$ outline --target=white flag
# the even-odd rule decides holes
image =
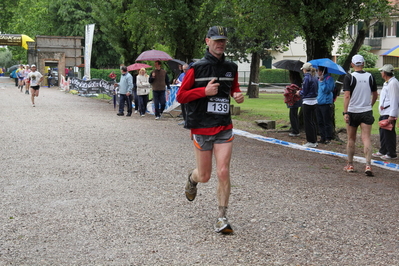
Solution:
[[[90,69],[91,65],[91,59],[92,47],[94,31],[95,24],[87,24],[85,28],[85,46],[84,65],[84,77],[85,75],[87,79],[91,79]]]

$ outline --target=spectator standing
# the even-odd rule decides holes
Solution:
[[[298,92],[302,99],[302,106],[304,121],[306,137],[307,143],[302,146],[313,148],[315,148],[318,146],[317,141],[316,111],[318,88],[318,82],[317,78],[315,74],[315,70],[310,63],[306,62],[301,68],[304,74],[304,81],[302,85],[302,90]]]
[[[344,79],[344,111],[343,113],[345,122],[347,123],[347,134],[348,138],[347,143],[347,148],[348,162],[344,169],[347,172],[354,172],[353,157],[354,158],[356,137],[358,127],[360,126],[361,130],[361,138],[363,142],[366,161],[365,174],[368,176],[373,176],[371,165],[371,156],[372,152],[371,137],[371,131],[374,120],[372,108],[376,101],[378,96],[376,83],[374,78],[370,73],[363,71],[364,63],[364,57],[358,54],[352,57],[351,65],[355,71],[351,74],[346,75]]]
[[[289,116],[291,127],[291,133],[289,133],[289,136],[296,137],[300,136],[299,131],[300,133],[299,119],[298,115],[299,109],[302,105],[302,101],[301,96],[297,93],[301,90],[302,82],[302,78],[299,72],[289,70],[290,85],[286,87],[284,95],[286,104],[289,109]]]
[[[168,76],[165,70],[161,68],[161,61],[155,61],[155,70],[152,71],[149,77],[149,83],[152,85],[153,101],[155,109],[155,118],[156,120],[160,119],[166,105],[166,94],[165,96],[166,88],[166,86],[169,91],[170,89],[170,84]]]
[[[180,86],[189,68],[189,66],[188,64],[184,64],[182,67],[183,72],[182,72],[176,80],[176,85]],[[181,125],[184,125],[186,118],[186,109],[185,104],[181,103],[181,116],[183,117],[183,121],[177,124]]]
[[[137,72],[135,71],[133,71],[131,75],[132,75],[133,89],[133,98],[135,113],[138,113],[139,109],[139,104],[138,100],[137,87],[136,81],[137,77]]]
[[[379,105],[379,112],[380,114],[379,121],[386,120],[393,125],[392,130],[389,130],[381,127],[379,128],[380,140],[380,147],[379,152],[371,154],[374,157],[379,157],[384,160],[398,159],[397,154],[396,148],[397,144],[395,126],[398,115],[399,103],[399,83],[394,74],[394,69],[392,65],[388,64],[379,69],[379,70],[383,79],[385,80],[383,87],[380,94]]]
[[[136,78],[137,91],[139,112],[141,117],[144,117],[147,110],[148,97],[151,87],[149,80],[148,82],[149,77],[146,73],[145,68],[141,68]]]
[[[333,91],[335,86],[335,82],[331,75],[328,72],[328,68],[319,65],[318,70],[318,74],[319,78],[318,85],[318,90],[316,114],[319,128],[320,139],[319,143],[325,144],[329,144],[333,137],[333,128],[332,113],[333,95]]]
[[[244,97],[239,88],[237,65],[232,62],[225,60],[224,52],[227,44],[227,31],[224,27],[215,26],[210,28],[205,40],[208,47],[204,57],[190,68],[186,74],[177,95],[178,102],[186,104],[187,112],[185,127],[190,129],[194,147],[197,166],[188,176],[185,188],[186,197],[189,201],[193,201],[197,194],[197,184],[209,182],[211,176],[212,168],[212,157],[215,156],[218,180],[217,195],[219,210],[218,219],[215,226],[216,233],[233,233],[232,228],[226,217],[231,188],[230,179],[230,163],[234,136],[232,130],[233,126],[230,111],[230,98],[233,97],[238,104],[244,102]]]
[[[74,71],[72,67],[69,67],[69,70],[67,75],[68,79],[69,80],[74,77]]]
[[[119,83],[115,83],[115,86],[119,86],[119,93],[120,97],[119,108],[119,112],[116,114],[119,116],[124,116],[124,110],[125,104],[126,102],[127,108],[127,116],[131,116],[132,112],[132,102],[133,98],[132,95],[133,83],[133,79],[130,73],[128,73],[127,68],[126,66],[122,66],[121,69],[121,76],[120,81]]]
[[[31,67],[31,71],[28,76],[29,76],[29,78],[31,89],[31,97],[32,107],[35,107],[35,102],[34,98],[39,96],[39,91],[42,80],[43,82],[44,77],[41,73],[37,71],[37,69],[35,65],[32,65]]]
[[[109,77],[112,82],[116,82],[116,75],[113,70],[109,75]]]

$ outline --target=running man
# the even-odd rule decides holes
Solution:
[[[218,218],[215,227],[215,232],[227,234],[234,232],[226,217],[231,187],[230,180],[230,163],[234,136],[232,131],[233,127],[230,112],[230,97],[234,98],[237,103],[243,103],[244,97],[239,88],[237,67],[235,63],[225,60],[224,52],[227,44],[227,32],[225,28],[213,25],[209,30],[205,40],[208,47],[204,57],[193,65],[187,72],[177,95],[177,101],[186,105],[186,115],[185,128],[190,128],[193,141],[197,167],[188,176],[185,189],[186,198],[191,202],[195,199],[197,192],[197,183],[207,183],[211,179],[212,165],[212,158],[214,154],[216,161],[216,169],[218,180],[217,195],[219,210]]]

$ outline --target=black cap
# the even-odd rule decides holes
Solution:
[[[212,26],[214,27],[210,27],[207,36],[207,38],[210,38],[212,40],[229,39],[227,37],[227,32],[226,28],[219,26]]]

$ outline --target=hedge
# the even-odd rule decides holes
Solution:
[[[282,69],[267,69],[261,68],[260,71],[260,78],[259,76],[260,83],[289,83],[289,71]],[[120,76],[121,74],[120,69],[91,69],[91,78],[98,78],[109,81],[110,80],[108,76],[113,70],[117,76],[117,80],[120,80]],[[365,68],[364,70],[371,73],[374,77],[378,86],[382,86],[384,82],[381,76],[380,71],[378,71],[378,68]],[[334,74],[333,76],[336,81],[339,76]],[[399,68],[395,69],[395,73],[399,73]]]

